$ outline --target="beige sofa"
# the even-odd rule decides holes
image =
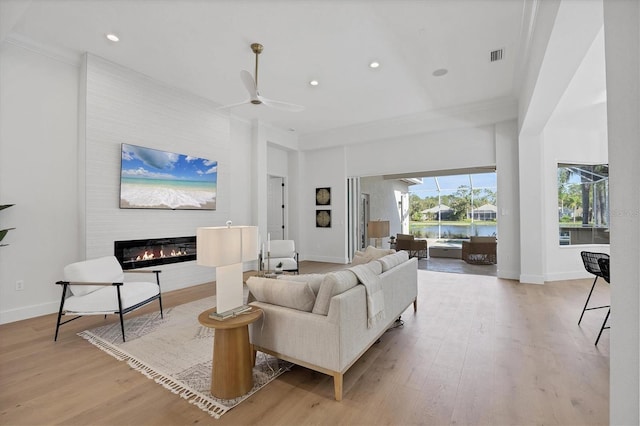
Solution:
[[[262,318],[249,326],[250,340],[254,349],[334,377],[335,400],[342,400],[343,375],[396,320],[412,303],[417,311],[417,259],[408,257],[407,252],[398,252],[370,262],[327,274],[312,274],[282,277],[282,279],[273,279],[253,277],[247,281],[251,303],[264,311]]]

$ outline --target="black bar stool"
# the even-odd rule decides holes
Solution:
[[[604,278],[599,263],[599,259],[606,259],[608,267],[609,255],[605,253],[598,253],[583,251],[581,253],[584,266],[587,271],[595,276],[592,286],[584,306],[578,322],[578,326],[583,318],[584,311],[611,307],[608,305],[593,307],[587,307],[588,305],[596,283],[599,277]],[[608,283],[608,278],[606,280]]]
[[[610,272],[609,265],[610,267],[609,257],[605,257],[607,258],[602,258],[598,259],[598,264],[602,274],[603,279],[608,283],[610,283],[610,275],[609,270]],[[610,314],[610,306],[606,316],[596,340],[595,345],[597,345],[602,334],[603,330],[611,328],[606,325]]]

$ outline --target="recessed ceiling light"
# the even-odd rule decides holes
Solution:
[[[312,86],[318,86],[319,84],[318,80],[312,80],[308,83]]]
[[[379,67],[380,65],[380,63],[376,61],[372,61],[369,65],[369,67],[374,69]]]
[[[117,42],[119,41],[119,37],[116,35],[112,33],[110,33],[106,35],[106,37],[107,39],[113,42]]]
[[[431,74],[434,76],[438,77],[446,75],[448,72],[448,70],[446,69],[437,69]]]

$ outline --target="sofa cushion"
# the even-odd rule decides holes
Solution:
[[[315,314],[326,315],[328,314],[330,302],[332,297],[354,287],[358,284],[358,280],[356,276],[353,272],[346,270],[341,271],[337,271],[326,274],[323,280],[312,311]]]
[[[303,311],[310,312],[314,306],[316,298],[311,288],[307,282],[302,282],[290,281],[282,279],[275,279],[256,277],[250,277],[247,281],[247,285],[251,293],[257,301],[273,304]]]
[[[288,275],[280,275],[276,278],[281,279],[289,281],[304,282],[308,283],[314,294],[317,297],[321,284],[326,274],[315,273],[317,274],[310,274]]]
[[[407,251],[402,251],[387,255],[377,260],[382,265],[382,272],[385,272],[402,263],[408,261],[409,257]]]
[[[97,286],[98,290],[79,296],[74,295],[65,300],[64,310],[70,313],[88,313],[92,314],[101,313],[113,313],[119,311],[117,294],[117,290],[115,286]],[[122,308],[125,309],[152,298],[160,293],[160,288],[156,283],[148,282],[128,282],[121,286],[120,292],[121,294]]]

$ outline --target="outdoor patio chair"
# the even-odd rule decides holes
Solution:
[[[427,240],[422,239],[416,240],[413,235],[409,235],[410,238],[398,238],[397,240],[395,249],[398,251],[403,250],[408,252],[409,257],[426,258],[428,257]],[[405,234],[398,234],[398,236],[403,235],[407,235]]]
[[[603,279],[610,284],[610,278],[609,267],[610,263],[608,257],[603,257],[598,259],[598,264],[602,274]],[[610,306],[599,333],[595,343],[597,345],[602,334],[603,330],[611,328],[605,324],[607,324],[610,313]]]
[[[497,255],[496,251],[497,245],[496,237],[490,236],[472,236],[469,241],[462,241],[462,258],[466,263],[473,264],[485,264],[485,265],[497,263]]]
[[[585,303],[581,314],[578,323],[579,326],[585,312],[585,311],[611,307],[607,305],[593,307],[588,307],[589,302],[595,287],[597,281],[599,277],[604,278],[603,274],[599,265],[599,259],[609,259],[609,255],[605,253],[598,253],[585,251],[581,251],[581,256],[583,261],[584,267],[587,271],[595,276],[592,286]]]

